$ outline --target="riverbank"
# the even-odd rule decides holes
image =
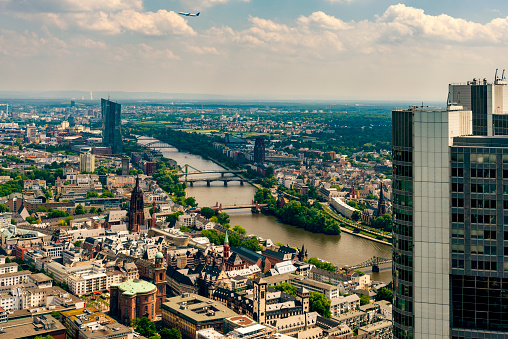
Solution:
[[[262,214],[251,213],[250,209],[226,211],[230,215],[231,225],[240,225],[247,230],[247,234],[256,235],[264,239],[271,239],[272,241],[299,247],[303,245],[311,256],[320,258],[340,267],[356,265],[373,257],[390,258],[392,254],[390,246],[345,232],[340,235],[328,235],[310,232],[300,228],[283,223],[273,216]],[[233,182],[224,187],[221,182],[216,183],[212,182],[210,187],[205,184],[196,184],[192,187],[186,187],[190,196],[194,197],[200,206],[215,206],[217,201],[223,205],[235,205],[250,204],[255,193],[261,186],[254,184],[241,186],[238,182]],[[215,170],[219,171],[224,168],[219,162],[208,159],[183,151],[178,152],[177,148],[161,148],[164,157],[175,160],[181,166],[186,164],[205,171]],[[390,269],[376,273],[372,273],[372,279],[389,283],[392,279]],[[146,144],[149,141],[141,141]]]

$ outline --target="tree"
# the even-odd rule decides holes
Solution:
[[[352,213],[351,219],[354,221],[357,221],[361,219],[361,215],[360,211],[356,210]]]
[[[375,301],[385,300],[391,302],[392,302],[393,296],[392,291],[384,287],[383,287],[379,289],[375,297]]]
[[[370,304],[370,298],[366,295],[362,293],[359,295],[360,299],[360,306],[367,305],[365,304]]]
[[[277,285],[273,286],[272,287],[279,291],[282,291],[290,295],[295,296],[296,296],[296,294],[297,288],[289,283],[285,282],[284,282]]]
[[[39,335],[40,336],[36,336],[35,339],[53,339],[55,338],[50,335],[45,336]]]
[[[161,337],[161,339],[182,339],[182,335],[179,329],[177,328],[173,328],[171,329],[167,328],[163,328],[159,333]]]
[[[242,235],[246,235],[247,233],[246,228],[245,230],[242,226],[238,225],[234,225],[233,230],[238,233]]]
[[[224,212],[222,212],[217,215],[218,223],[222,224],[220,225],[228,224],[230,222],[230,218],[228,214]]]
[[[5,262],[6,263],[12,263],[11,259],[8,257],[6,257]]]
[[[78,205],[75,209],[74,214],[78,215],[85,214],[85,211],[83,205]]]
[[[198,205],[195,198],[193,197],[189,197],[184,200],[184,204],[187,206],[196,207]]]
[[[312,257],[307,260],[308,263],[313,265],[317,267],[318,268],[324,269],[331,272],[336,272],[336,268],[332,263],[328,262],[322,261],[316,257]]]
[[[37,207],[36,211],[39,212],[47,212],[47,208],[43,206],[38,206],[40,207]]]
[[[65,226],[66,224],[65,220],[64,219],[60,219],[57,223],[58,226]]]
[[[136,318],[132,320],[132,324],[131,325],[135,330],[135,331],[148,338],[149,337],[157,333],[155,325],[156,324],[146,317],[141,317],[143,318]]]
[[[81,247],[82,242],[83,241],[79,240],[75,242],[74,241],[74,246],[78,248]]]
[[[69,214],[66,212],[59,210],[49,210],[48,214],[48,218],[52,219],[53,218],[63,218],[68,216]]]
[[[75,219],[74,218],[73,216],[67,216],[65,219],[65,221],[66,225],[70,225],[70,221]]]
[[[9,207],[5,206],[7,205],[1,204],[0,205],[0,213],[9,212],[10,212],[10,211]]]
[[[89,211],[89,213],[95,214],[96,212],[96,208],[95,207],[91,207]]]
[[[389,213],[378,217],[373,221],[373,227],[379,229],[387,231],[391,231],[392,229],[392,215],[393,214]]]
[[[99,197],[99,194],[97,192],[93,191],[88,191],[86,197],[87,199],[91,198],[95,198]]]
[[[193,231],[192,230],[190,227],[186,226],[181,226],[180,229],[181,232],[189,233]]]
[[[243,241],[242,240],[241,246],[245,248],[249,249],[253,251],[260,251],[262,250],[262,246],[258,244],[260,243],[256,237],[252,237]]]
[[[52,311],[51,314],[51,316],[58,320],[60,319],[60,312],[56,311]]]
[[[212,209],[208,207],[203,207],[202,209],[201,207],[201,212],[200,212],[203,217],[209,219],[213,216],[215,215],[215,211]]]
[[[358,208],[358,205],[356,201],[351,200],[347,202],[348,205],[354,208]]]
[[[108,190],[104,189],[103,190],[102,194],[98,197],[103,198],[113,198],[115,197],[113,193]]]
[[[310,306],[310,311],[313,312],[317,312],[322,316],[328,318],[330,318],[331,314],[330,308],[331,304],[331,301],[326,298],[324,294],[316,292],[310,292],[310,300],[309,298]]]

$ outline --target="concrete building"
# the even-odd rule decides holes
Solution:
[[[208,328],[213,328],[222,335],[224,319],[236,316],[239,316],[227,307],[217,302],[201,296],[193,294],[184,294],[177,297],[170,298],[162,305],[162,319],[164,326],[172,328],[177,328],[181,331],[183,339],[192,339],[196,338],[196,332]]]
[[[15,339],[22,338],[34,338],[38,336],[44,337],[49,335],[55,339],[65,339],[65,328],[58,320],[54,319],[51,315],[47,314],[48,315],[40,315],[32,317],[18,319],[10,321],[7,323],[2,324],[2,332],[0,332],[0,336],[3,338]]]
[[[92,173],[95,169],[95,155],[94,155],[90,153],[84,153],[80,155],[80,172],[85,172]]]
[[[332,316],[337,316],[355,309],[360,306],[360,299],[358,295],[352,294],[353,295],[343,296],[336,298],[332,299],[330,309]]]
[[[463,222],[464,214],[450,213],[451,192],[458,189],[458,183],[450,184],[450,149],[454,137],[472,134],[472,115],[470,111],[463,111],[462,107],[450,106],[447,111],[430,111],[417,108],[406,110],[396,110],[392,112],[393,124],[393,211],[394,215],[393,232],[393,272],[394,294],[393,310],[394,326],[394,338],[441,338],[450,336],[450,276],[450,220],[455,223],[459,219]]]

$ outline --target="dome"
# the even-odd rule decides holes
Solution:
[[[128,280],[130,281],[123,282],[119,284],[119,288],[123,293],[124,294],[130,295],[138,293],[146,293],[154,291],[157,287],[155,285],[149,282],[142,280]]]
[[[163,258],[163,254],[161,252],[157,252],[155,256],[155,258]]]

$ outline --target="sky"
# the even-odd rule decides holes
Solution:
[[[475,77],[493,80],[496,69],[508,68],[508,1],[470,0],[418,0],[401,2],[384,0],[0,0],[0,91],[36,91],[59,90],[112,91],[215,94],[234,98],[332,100],[387,100],[446,101],[448,83],[465,82]],[[200,13],[200,17],[186,17],[179,15],[179,11]]]

